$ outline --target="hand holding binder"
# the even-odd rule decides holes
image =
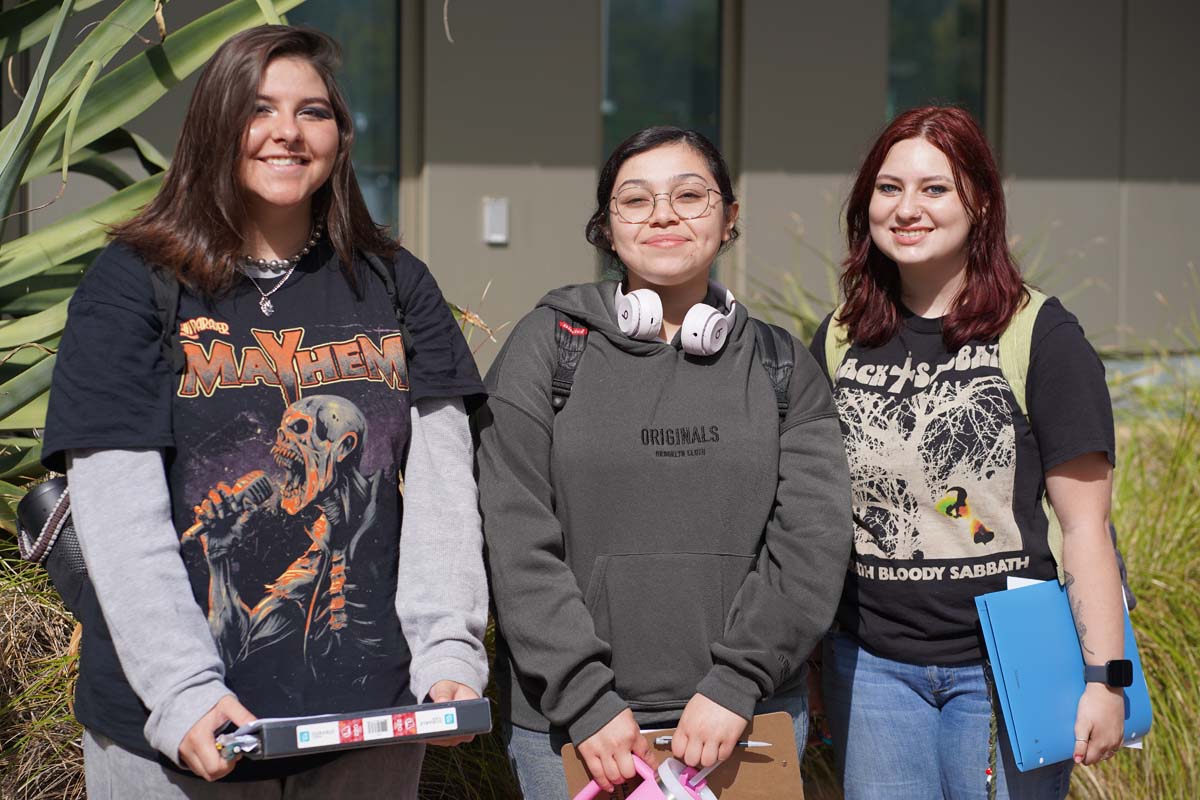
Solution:
[[[337,750],[439,739],[455,736],[486,733],[491,730],[490,702],[486,699],[469,699],[319,716],[259,719],[217,738],[218,748],[231,757],[242,754],[254,759],[264,759]]]
[[[1021,772],[1074,758],[1074,725],[1079,699],[1084,690],[1083,661],[1066,592],[1055,580],[983,595],[975,599],[995,686],[1016,763]],[[1148,691],[1130,621],[1126,611],[1124,653],[1133,665],[1133,684],[1125,690],[1125,740],[1143,737],[1151,725],[1152,713]]]

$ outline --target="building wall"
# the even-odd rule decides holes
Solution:
[[[1155,0],[1007,0],[1001,7],[1003,50],[991,60],[1001,71],[997,148],[1007,187],[1010,234],[1030,279],[1063,297],[1095,342],[1137,351],[1148,342],[1170,347],[1185,346],[1176,334],[1196,309],[1200,291],[1195,270],[1200,240],[1200,151],[1192,141],[1200,123],[1200,106],[1188,99],[1200,95],[1200,4]],[[785,270],[818,297],[828,298],[831,267],[845,254],[839,220],[853,171],[885,119],[889,3],[884,0],[784,4],[747,0],[742,3],[740,161],[744,237],[735,258],[726,260],[729,280],[751,298],[766,284],[778,287]]]
[[[1200,107],[1186,99],[1200,94],[1200,54],[1193,44],[1200,31],[1200,5],[1169,0],[1009,0],[1007,5],[1003,150],[1005,174],[1009,176],[1010,226],[1028,249],[1025,262],[1036,267],[1045,286],[1064,295],[1094,340],[1136,351],[1148,343],[1177,348],[1185,345],[1174,333],[1195,310],[1200,291],[1194,271],[1200,246],[1200,227],[1187,221],[1200,218],[1200,153],[1192,141],[1200,119]]]
[[[439,6],[423,16],[423,113],[419,122],[424,168],[413,171],[423,209],[420,215],[400,214],[419,229],[400,232],[430,267],[448,298],[477,310],[493,326],[516,322],[549,288],[594,279],[597,269],[596,255],[583,238],[583,226],[592,212],[597,165],[601,156],[601,3],[554,0],[522,0],[518,13],[507,3],[452,3],[449,23],[454,42],[447,41]],[[501,246],[484,244],[482,233],[482,201],[485,196],[509,198],[509,244]],[[477,352],[481,366],[489,364],[497,348],[489,343]]]
[[[1000,119],[989,121],[1008,186],[1011,235],[1033,280],[1064,297],[1096,342],[1135,350],[1148,340],[1179,347],[1174,330],[1188,322],[1200,295],[1195,269],[1200,238],[1200,151],[1193,142],[1200,123],[1199,4],[1172,0],[1004,0],[999,7],[1003,46],[990,60],[998,69]],[[495,327],[518,320],[548,288],[594,278],[598,261],[582,237],[601,160],[602,0],[523,0],[519,3],[452,3],[449,11],[454,44],[445,39],[440,3],[397,0],[401,7],[402,182],[399,232],[408,246],[428,261],[448,298],[476,310]],[[719,274],[750,302],[768,287],[786,287],[785,273],[818,297],[830,299],[831,275],[845,248],[838,221],[854,168],[885,120],[889,0],[778,3],[771,0],[726,0],[725,19],[738,33],[726,61],[727,152],[737,171],[743,238],[720,262]],[[172,152],[194,76],[130,125],[168,154]],[[64,199],[26,220],[35,229],[87,206],[108,193],[95,179],[75,175]],[[495,247],[482,241],[482,197],[508,197],[510,204],[509,244]],[[175,0],[167,9],[167,24],[175,30],[212,6],[200,0]],[[54,196],[57,176],[36,181],[29,194],[33,204]],[[487,344],[479,352],[481,367],[489,364],[497,347]],[[118,157],[119,164],[141,175],[132,156]]]
[[[1124,213],[1121,252],[1122,275],[1121,315],[1132,331],[1122,342],[1135,347],[1142,337],[1151,337],[1162,345],[1177,348],[1186,345],[1174,330],[1186,327],[1200,310],[1200,172],[1200,153],[1196,133],[1200,128],[1200,51],[1195,44],[1200,34],[1200,3],[1165,0],[1127,0],[1125,60],[1122,188]],[[1190,329],[1190,348],[1197,347],[1195,324]]]
[[[742,4],[741,115],[737,161],[741,166],[740,185],[743,236],[734,259],[727,259],[727,279],[749,300],[784,284],[782,275],[789,272],[806,289],[832,302],[830,280],[845,248],[837,219],[853,172],[884,120],[887,84],[888,0],[858,0],[842,3],[777,3],[766,0],[745,0]]]

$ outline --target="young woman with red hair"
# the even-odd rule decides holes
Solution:
[[[1064,531],[1061,557],[1085,662],[1092,666],[1123,658],[1122,607],[1118,569],[1107,529],[1115,448],[1112,414],[1102,366],[1075,318],[1054,297],[1045,301],[1034,322],[1024,415],[1000,368],[998,339],[1030,296],[1006,243],[1005,205],[1000,176],[983,134],[969,114],[957,108],[925,107],[902,113],[879,136],[858,173],[847,206],[848,253],[840,283],[847,301],[816,332],[811,352],[831,375],[852,475],[855,525],[854,551],[834,629],[823,646],[823,693],[847,798],[1066,797],[1072,763],[1092,764],[1110,757],[1122,743],[1123,693],[1102,683],[1088,683],[1077,707],[1075,760],[1022,773],[1016,770],[1004,731],[991,728],[994,710],[973,597],[1005,588],[1008,575],[1054,580],[1057,572],[1041,498],[1047,493]],[[829,368],[826,336],[842,336],[849,345],[839,363]]]

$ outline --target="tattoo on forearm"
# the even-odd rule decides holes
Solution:
[[[1074,599],[1071,603],[1073,617],[1081,649],[1086,653],[1090,655],[1095,655],[1094,651],[1089,648],[1086,643],[1087,628],[1082,619],[1082,599]],[[1065,581],[1064,582],[1064,587],[1068,592],[1069,599],[1073,598],[1070,591],[1075,581],[1074,576],[1064,570]]]

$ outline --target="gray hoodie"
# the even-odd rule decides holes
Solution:
[[[480,415],[479,486],[496,615],[502,640],[496,674],[516,725],[532,729],[563,728],[579,744],[628,706],[643,725],[676,719],[696,691],[748,719],[757,701],[798,683],[804,660],[833,618],[850,553],[852,532],[848,470],[828,382],[804,347],[796,343],[789,412],[781,425],[772,388],[755,348],[754,330],[740,305],[725,349],[711,357],[685,355],[678,343],[635,341],[618,331],[613,310],[613,281],[556,289],[517,325],[486,378],[491,399]],[[551,407],[551,377],[557,363],[555,308],[591,329],[568,404],[556,417]]]

